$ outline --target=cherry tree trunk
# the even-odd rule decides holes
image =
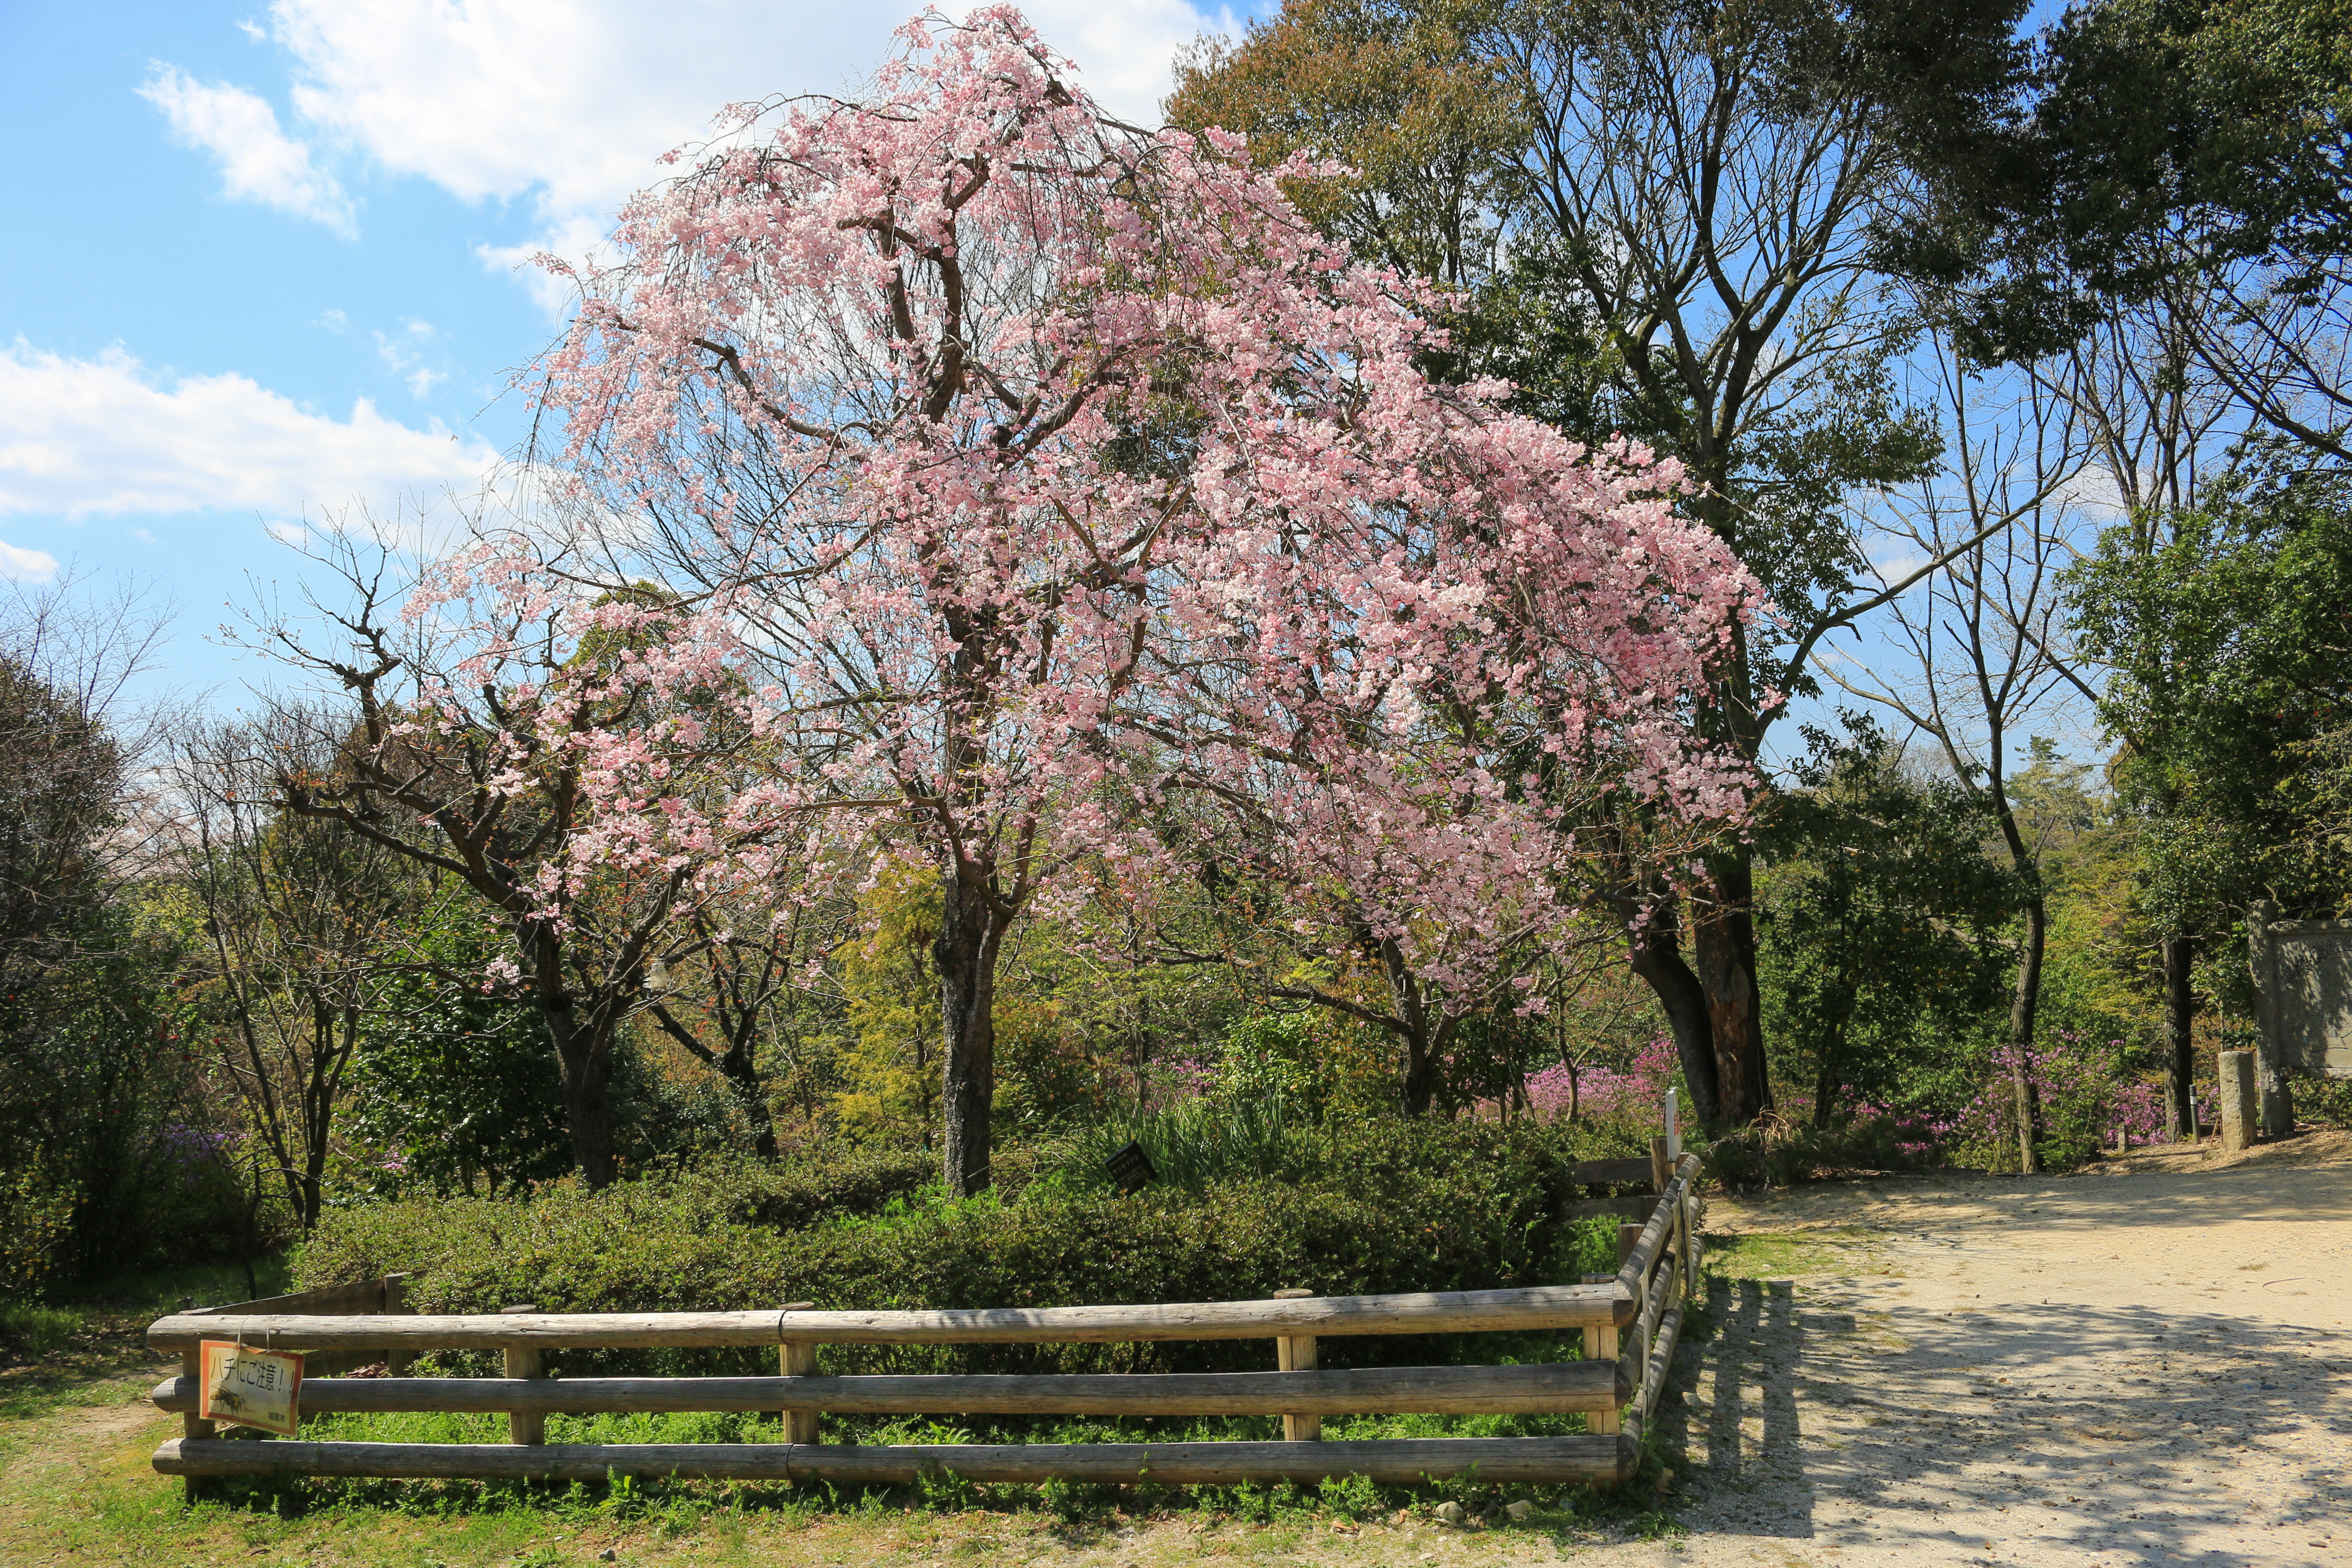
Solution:
[[[757,1075],[750,1039],[736,1042],[728,1051],[716,1057],[717,1067],[737,1094],[754,1132],[755,1152],[761,1159],[772,1162],[779,1158],[779,1146],[767,1098]]]
[[[992,1124],[994,1082],[993,984],[1003,928],[983,890],[968,886],[952,868],[945,875],[940,925],[933,953],[940,974],[942,1019],[946,1047],[942,1099],[944,1182],[950,1195],[963,1198],[982,1192],[992,1184]]]
[[[1681,954],[1677,905],[1671,901],[1660,902],[1633,942],[1630,965],[1633,973],[1649,984],[1665,1014],[1689,1093],[1691,1116],[1700,1126],[1715,1122],[1720,1114],[1717,1070],[1706,989]]]
[[[1404,1114],[1413,1117],[1426,1116],[1433,1103],[1438,1079],[1438,1064],[1425,1028],[1416,1028],[1406,1036],[1406,1064],[1402,1084],[1402,1102]]]
[[[1731,1123],[1751,1123],[1771,1107],[1757,980],[1757,956],[1751,911],[1752,858],[1744,845],[1714,866],[1715,900],[1694,923],[1695,970],[1705,991],[1710,1037],[1716,1064],[1719,1117]]]
[[[615,1176],[614,1117],[610,1091],[612,1064],[610,1030],[593,1019],[583,1023],[568,998],[552,1003],[541,997],[541,1016],[555,1047],[562,1071],[562,1093],[577,1169],[590,1189],[608,1186]]]

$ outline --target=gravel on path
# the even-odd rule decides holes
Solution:
[[[1759,1200],[1716,1202],[1707,1227],[1731,1244],[1814,1245],[1815,1268],[1709,1281],[1715,1334],[1677,1356],[1680,1397],[1661,1413],[1688,1455],[1679,1539],[1595,1545],[1608,1561],[1699,1563],[1981,1564],[2352,1565],[2352,1137],[2312,1131],[2231,1162],[2199,1149],[2148,1151],[2067,1177],[1885,1178],[1815,1185]]]

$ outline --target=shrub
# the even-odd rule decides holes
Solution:
[[[2352,1078],[2330,1078],[2315,1074],[2295,1073],[2289,1086],[2297,1117],[2336,1128],[2352,1130]]]
[[[1160,1183],[1196,1189],[1215,1179],[1271,1175],[1312,1158],[1309,1144],[1318,1136],[1278,1087],[1253,1099],[1198,1096],[1178,1099],[1125,1120],[1091,1123],[1055,1144],[1047,1153],[1041,1179],[1076,1191],[1107,1189],[1111,1184],[1105,1166],[1111,1157],[1131,1141],[1145,1150]]]
[[[1569,1201],[1573,1149],[1558,1131],[1524,1125],[1379,1123],[1335,1132],[1286,1152],[1283,1172],[1124,1195],[1035,1180],[1016,1194],[953,1201],[930,1189],[888,1199],[878,1213],[845,1213],[901,1180],[881,1163],[789,1179],[739,1165],[622,1183],[599,1193],[559,1182],[520,1200],[418,1197],[329,1214],[296,1260],[301,1287],[414,1271],[413,1300],[425,1311],[481,1311],[524,1300],[551,1310],[751,1310],[801,1299],[840,1309],[1060,1305],[1259,1298],[1289,1287],[1338,1294],[1490,1288],[1570,1279],[1608,1254],[1558,1216]],[[824,1348],[831,1371],[1057,1371],[1262,1368],[1267,1347],[1251,1341],[1147,1344]],[[565,1352],[556,1359],[563,1371],[763,1371],[772,1356],[744,1352]],[[1461,1347],[1419,1335],[1407,1341],[1332,1340],[1324,1352],[1331,1365],[1462,1360]],[[446,1356],[447,1366],[488,1366],[487,1357]],[[1490,1338],[1472,1354],[1485,1360],[1497,1351]]]
[[[2163,1119],[2161,1094],[2155,1085],[2138,1080],[2131,1070],[2135,1053],[2123,1039],[2100,1040],[2061,1029],[2042,1039],[2026,1058],[2026,1074],[2036,1089],[2041,1108],[2042,1136],[2035,1144],[2041,1165],[2049,1170],[2066,1170],[2084,1163],[2122,1138],[2145,1142],[2156,1136]],[[1966,1163],[1996,1170],[2018,1168],[2018,1106],[2014,1085],[2015,1051],[2006,1042],[1995,1049],[1992,1078],[1950,1129],[1952,1152]]]

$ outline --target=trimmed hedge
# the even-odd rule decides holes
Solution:
[[[1482,1123],[1383,1123],[1326,1135],[1283,1176],[1213,1183],[1195,1193],[1154,1188],[1128,1197],[1040,1184],[958,1203],[929,1190],[905,1196],[905,1163],[874,1155],[787,1172],[734,1163],[586,1191],[569,1182],[541,1187],[528,1201],[412,1199],[330,1213],[298,1255],[302,1288],[407,1271],[419,1275],[410,1298],[422,1311],[484,1311],[527,1300],[551,1311],[747,1310],[803,1299],[832,1309],[1038,1306],[1262,1298],[1286,1287],[1338,1294],[1492,1288],[1566,1280],[1614,1261],[1612,1238],[1560,1222],[1576,1151],[1561,1130]],[[1174,1342],[1159,1344],[824,1348],[824,1370],[1004,1372],[1263,1369],[1270,1351],[1258,1342]],[[568,1373],[772,1372],[772,1352],[556,1352],[551,1364]],[[1326,1365],[1490,1360],[1514,1346],[1422,1336],[1400,1340],[1334,1338],[1324,1343]],[[488,1368],[488,1355],[436,1357],[447,1370]],[[1555,1360],[1558,1335],[1516,1349]]]

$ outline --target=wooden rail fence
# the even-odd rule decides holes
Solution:
[[[1320,1480],[1349,1475],[1406,1484],[1470,1473],[1492,1482],[1620,1481],[1632,1473],[1641,1428],[1662,1392],[1698,1263],[1694,1154],[1668,1167],[1662,1140],[1647,1167],[1656,1184],[1644,1224],[1621,1226],[1621,1269],[1567,1286],[1349,1298],[1284,1292],[1265,1300],[1025,1309],[840,1311],[798,1303],[760,1311],[554,1314],[520,1304],[495,1314],[420,1316],[404,1309],[401,1278],[163,1317],[148,1329],[151,1346],[181,1355],[183,1370],[152,1391],[156,1407],[184,1415],[184,1433],[155,1450],[156,1471],[190,1478],[272,1474],[395,1478],[598,1479],[613,1474],[801,1482],[902,1483],[947,1471],[973,1481],[1202,1484]],[[208,1338],[311,1355],[300,1393],[301,1415],[394,1411],[507,1413],[507,1445],[226,1439],[198,1416],[198,1346]],[[1087,1342],[1273,1338],[1279,1370],[1255,1373],[1008,1375],[819,1375],[818,1345]],[[1282,1415],[1284,1440],[1094,1444],[824,1445],[818,1422],[826,1414]],[[1570,1329],[1582,1329],[1585,1360],[1559,1364],[1318,1369],[1316,1342],[1324,1336]],[[786,1442],[766,1444],[546,1444],[549,1413],[782,1411]],[[735,1347],[776,1346],[778,1377],[557,1377],[543,1373],[542,1353],[558,1348]],[[1318,1429],[1326,1414],[1586,1413],[1585,1436],[1323,1441]],[[504,1378],[404,1376],[416,1352],[499,1349]],[[389,1376],[311,1375],[384,1361]]]

